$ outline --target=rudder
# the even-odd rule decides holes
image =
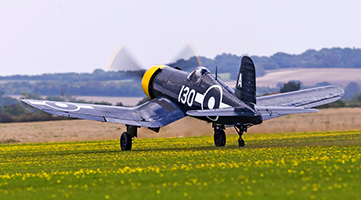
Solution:
[[[256,82],[255,67],[253,62],[251,58],[247,56],[243,56],[241,60],[240,70],[239,71],[237,81],[236,83],[235,96],[246,103],[251,103],[256,104]]]

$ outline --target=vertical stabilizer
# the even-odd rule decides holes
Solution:
[[[252,103],[256,104],[256,84],[255,67],[253,62],[251,58],[247,56],[243,56],[241,60],[240,70],[239,71],[237,81],[236,83],[235,96],[241,100],[247,103]]]

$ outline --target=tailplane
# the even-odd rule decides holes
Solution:
[[[251,103],[256,104],[256,82],[255,67],[253,62],[251,58],[247,56],[243,56],[241,60],[240,70],[239,71],[237,81],[236,83],[235,96],[246,103]]]

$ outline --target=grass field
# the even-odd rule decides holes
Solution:
[[[209,136],[182,138],[172,138],[134,139],[133,144],[133,150],[128,152],[121,152],[117,140],[59,143],[44,143],[0,145],[0,199],[63,199],[67,198],[88,199],[246,199],[361,199],[361,131],[338,131],[334,132],[319,132],[264,134],[245,134],[246,148],[240,148],[236,146],[237,135],[227,136],[227,146],[223,148],[214,147],[213,138]]]

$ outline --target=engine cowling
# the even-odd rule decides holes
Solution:
[[[142,81],[142,88],[147,97],[151,99],[155,97],[153,93],[153,86],[154,80],[156,76],[161,70],[163,68],[167,67],[169,66],[161,65],[156,65],[147,70],[143,76]]]
[[[147,70],[143,77],[142,83],[142,87],[145,94],[151,99],[156,98],[154,97],[161,96],[168,97],[174,99],[178,99],[179,92],[182,86],[187,84],[186,78],[188,73],[174,68],[163,65],[157,65]]]

